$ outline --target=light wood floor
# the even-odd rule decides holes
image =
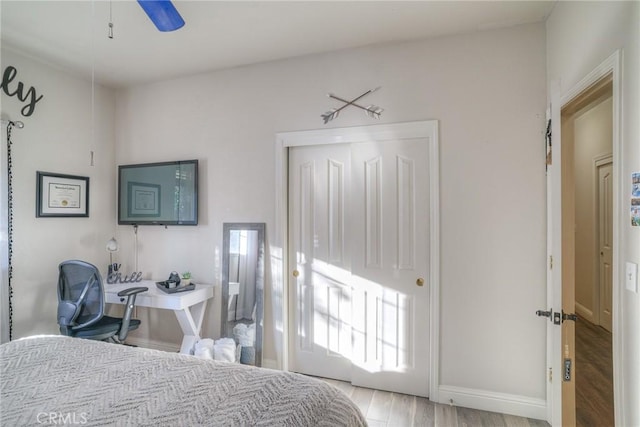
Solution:
[[[341,390],[354,401],[366,418],[370,427],[403,427],[407,426],[460,427],[484,426],[491,427],[549,427],[548,422],[514,416],[434,403],[425,398],[353,386],[349,383],[330,379],[319,378],[322,380],[333,385]]]
[[[576,389],[576,426],[594,426],[605,427],[614,425],[613,391],[612,342],[611,333],[599,326],[593,324],[583,318],[579,318],[576,324],[576,365],[575,369]]]

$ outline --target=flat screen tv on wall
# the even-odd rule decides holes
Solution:
[[[125,225],[198,225],[198,160],[186,160],[167,162],[126,165],[118,165],[118,224]]]

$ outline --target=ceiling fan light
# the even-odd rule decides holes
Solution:
[[[166,32],[174,31],[184,26],[185,22],[175,7],[170,0],[137,0],[140,5],[159,31]]]

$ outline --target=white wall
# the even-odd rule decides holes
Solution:
[[[621,132],[622,148],[620,169],[622,181],[618,189],[620,197],[620,259],[623,263],[628,261],[640,263],[640,228],[630,226],[631,172],[640,170],[640,105],[640,2],[606,2],[558,2],[547,22],[547,77],[548,87],[558,87],[559,93],[566,93],[584,77],[618,49],[622,50],[623,59],[622,70],[622,127]],[[623,350],[621,372],[622,386],[622,399],[625,419],[617,419],[617,425],[640,425],[640,351],[640,295],[625,290],[624,283],[618,283],[622,293],[622,312],[621,337]]]
[[[447,38],[342,51],[198,75],[131,88],[117,93],[116,112],[116,160],[118,164],[196,158],[201,160],[200,223],[198,227],[139,227],[139,267],[154,277],[166,277],[171,270],[190,270],[195,280],[219,284],[223,222],[267,222],[267,240],[275,226],[275,136],[276,132],[322,128],[320,114],[337,104],[325,97],[329,91],[349,98],[377,85],[383,88],[365,100],[385,108],[382,121],[387,123],[429,119],[440,120],[441,167],[441,384],[461,390],[514,395],[545,404],[545,323],[533,314],[545,305],[545,188],[544,168],[545,50],[544,26],[540,24]],[[146,313],[152,329],[139,331],[174,343],[180,338],[175,320],[157,313]],[[119,259],[131,269],[133,235],[131,227],[118,227],[118,238],[123,244]],[[347,109],[330,126],[341,127],[374,123],[356,109]],[[204,334],[216,334],[219,314],[209,309]],[[265,331],[265,358],[276,359],[272,331]],[[271,325],[270,285],[266,283],[266,325]]]
[[[90,76],[85,79],[3,48],[2,53],[2,66],[14,66],[18,72],[14,85],[20,80],[29,87],[34,86],[44,97],[38,102],[32,115],[26,118],[20,115],[23,104],[15,98],[2,94],[2,118],[24,121],[24,129],[14,129],[12,137],[13,179],[13,296],[13,338],[44,333],[58,333],[56,314],[58,265],[62,260],[78,258],[94,263],[104,272],[109,259],[104,246],[115,230],[114,116],[115,98],[113,92],[97,86],[95,90],[95,127],[92,139],[91,96]],[[90,178],[89,218],[36,218],[36,171],[40,171],[85,176]],[[90,151],[94,151],[94,166],[90,166]]]

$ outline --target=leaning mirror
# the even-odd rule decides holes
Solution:
[[[263,305],[265,234],[265,223],[223,223],[223,230],[222,307],[222,336],[235,339],[238,350],[239,363],[261,366],[262,358]]]

